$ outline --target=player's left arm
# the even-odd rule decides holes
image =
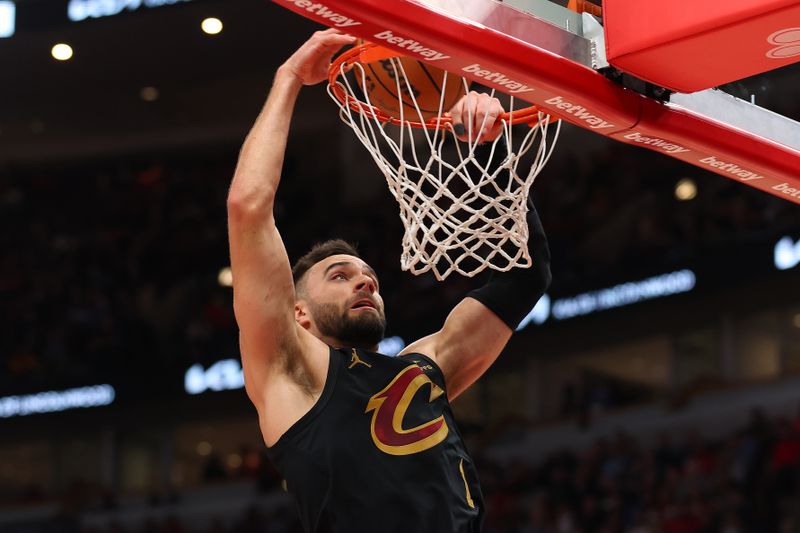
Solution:
[[[550,254],[546,236],[533,204],[529,201],[527,219],[529,230],[528,248],[533,264],[527,268],[515,268],[507,272],[494,272],[484,286],[469,293],[452,311],[439,331],[412,344],[403,353],[417,352],[427,355],[438,364],[444,375],[449,399],[455,398],[479,378],[497,358],[507,343],[515,329],[535,305],[548,288],[551,281]]]
[[[551,281],[549,245],[534,204],[529,200],[526,218],[529,230],[528,249],[533,263],[529,268],[515,268],[507,272],[494,272],[484,286],[471,292],[452,310],[441,330],[410,345],[403,353],[417,352],[427,355],[436,361],[444,374],[449,398],[453,399],[475,382],[498,357],[518,325],[530,311],[548,288]],[[501,133],[495,121],[503,109],[499,102],[485,94],[469,93],[451,110],[457,135],[465,141],[471,135],[479,135],[479,142],[494,140]],[[462,130],[459,124],[465,125]]]

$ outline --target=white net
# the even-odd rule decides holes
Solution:
[[[514,127],[514,101],[512,97],[509,113],[502,122],[502,134],[493,142],[479,145],[477,140],[468,142],[458,140],[449,120],[426,120],[412,91],[405,91],[405,102],[413,102],[414,114],[400,105],[398,115],[390,123],[370,101],[362,65],[357,62],[341,66],[335,82],[329,85],[329,93],[339,105],[341,119],[349,125],[372,156],[386,179],[391,193],[398,203],[405,232],[402,242],[401,268],[417,275],[431,271],[439,281],[455,272],[471,277],[488,267],[500,271],[530,266],[532,261],[527,248],[528,231],[526,217],[530,187],[552,153],[560,128],[560,121],[548,137],[551,121],[548,115],[536,111],[530,118],[535,125]],[[411,86],[400,59],[391,58],[396,72],[397,94],[404,94],[401,85]],[[445,73],[438,116],[446,116],[447,109],[442,109],[448,77]],[[467,84],[461,77],[450,76],[451,83]],[[528,171],[523,172],[518,168],[523,157]],[[350,68],[361,71],[355,76],[345,75]],[[468,130],[468,139],[478,138]],[[465,124],[473,124],[470,116]]]

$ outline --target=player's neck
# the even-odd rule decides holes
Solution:
[[[326,336],[321,336],[320,339],[327,344],[332,347],[339,350],[344,349],[349,349],[353,348],[362,349],[369,351],[377,352],[378,346],[374,344],[364,343],[358,343],[341,341],[341,340]]]
[[[367,343],[362,342],[362,343],[350,341],[344,341],[322,333],[313,323],[308,326],[309,332],[327,345],[339,350],[354,348],[377,352],[378,346],[377,344]]]

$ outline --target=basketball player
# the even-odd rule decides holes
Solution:
[[[247,393],[257,409],[262,433],[270,456],[296,501],[306,532],[333,531],[351,533],[447,533],[480,531],[484,507],[475,467],[456,426],[448,403],[473,383],[497,358],[513,331],[547,288],[550,279],[548,246],[535,210],[531,209],[528,216],[533,267],[494,275],[485,286],[471,293],[456,306],[438,332],[413,343],[394,359],[374,352],[386,328],[378,275],[344,241],[329,241],[312,249],[291,268],[273,216],[273,204],[279,181],[293,107],[301,87],[324,81],[332,55],[354,39],[331,30],[314,33],[277,71],[269,97],[242,148],[228,197],[229,235],[234,284],[234,300]],[[496,100],[473,94],[457,104],[452,116],[462,126],[466,116],[481,124],[484,113],[496,117],[502,109]],[[489,141],[499,133],[493,126],[480,134]]]

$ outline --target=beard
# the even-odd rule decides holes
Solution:
[[[375,348],[383,338],[386,326],[386,320],[383,312],[379,309],[376,313],[366,312],[358,312],[355,316],[351,316],[349,306],[342,311],[337,305],[328,303],[320,304],[309,302],[310,310],[317,328],[321,333],[345,344],[349,347],[368,348]]]

